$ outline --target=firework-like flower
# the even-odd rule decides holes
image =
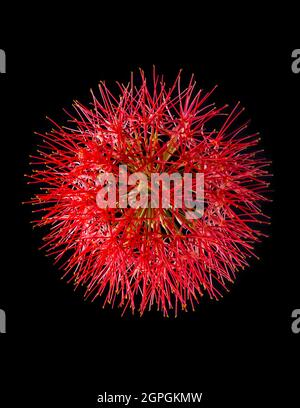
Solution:
[[[149,83],[142,71],[137,87],[132,79],[127,86],[118,84],[119,97],[103,83],[99,84],[100,97],[92,96],[91,108],[75,102],[75,115],[68,114],[68,126],[60,126],[53,122],[55,128],[42,136],[42,142],[38,154],[32,157],[33,171],[30,182],[41,187],[31,202],[42,207],[34,211],[42,216],[35,222],[40,226],[50,226],[44,245],[60,264],[75,286],[84,285],[87,297],[94,299],[102,295],[104,303],[117,304],[124,309],[139,310],[140,314],[154,305],[166,315],[170,309],[186,309],[189,304],[193,308],[206,291],[211,298],[218,299],[234,279],[238,270],[246,267],[249,256],[254,255],[253,245],[263,235],[257,225],[268,222],[260,208],[269,184],[266,180],[268,163],[256,147],[259,140],[258,134],[247,134],[247,123],[238,123],[237,119],[243,110],[238,103],[230,112],[227,105],[218,107],[208,101],[213,91],[206,94],[197,89],[193,77],[186,87],[182,90],[180,73],[172,86],[167,87],[163,79],[154,73]],[[163,206],[161,199],[156,207],[120,205],[121,196],[117,194],[114,206],[100,207],[97,202],[99,191],[107,184],[99,182],[99,175],[108,173],[114,175],[120,187],[120,166],[126,166],[128,175],[143,172],[148,178],[152,174],[203,174],[204,184],[203,212],[201,217],[188,217],[186,201],[181,208],[175,205],[176,187],[172,184],[165,190],[170,196],[169,206]],[[195,194],[193,181],[191,191]]]

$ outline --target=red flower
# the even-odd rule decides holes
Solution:
[[[154,73],[150,87],[141,71],[141,84],[136,87],[132,81],[126,86],[120,85],[120,97],[115,96],[103,82],[99,86],[101,100],[92,95],[91,109],[75,102],[76,117],[70,116],[69,127],[62,127],[53,122],[56,128],[48,134],[42,135],[43,141],[39,155],[33,157],[34,170],[29,181],[42,187],[31,203],[41,205],[43,217],[35,222],[40,226],[51,226],[44,244],[57,261],[61,260],[66,273],[76,286],[83,285],[86,289],[86,297],[94,298],[101,296],[109,303],[134,310],[138,307],[140,314],[154,305],[167,316],[169,309],[187,308],[188,303],[193,308],[205,291],[212,298],[219,299],[228,282],[233,282],[238,270],[248,265],[247,258],[253,254],[253,244],[263,235],[256,225],[267,222],[259,204],[267,199],[263,196],[268,187],[266,180],[268,163],[256,150],[258,135],[246,133],[248,123],[232,126],[243,109],[238,104],[227,114],[227,106],[217,108],[207,101],[212,92],[205,94],[196,88],[193,78],[185,89],[180,88],[180,73],[171,89],[167,88],[162,79]],[[165,209],[160,202],[159,208],[121,207],[119,194],[114,208],[100,208],[97,204],[97,195],[101,188],[97,181],[100,173],[109,172],[118,179],[120,165],[126,165],[128,173],[142,172],[149,177],[153,173],[204,174],[204,212],[202,217],[189,219],[186,215],[187,207],[177,208],[174,204],[176,187],[169,186],[170,205]]]

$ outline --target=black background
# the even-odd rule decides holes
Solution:
[[[7,361],[4,375],[12,387],[9,406],[14,402],[31,401],[32,406],[74,406],[80,401],[86,408],[95,406],[96,394],[103,392],[135,392],[204,391],[204,406],[216,407],[220,404],[273,403],[281,398],[286,405],[296,394],[296,376],[292,368],[299,366],[299,337],[291,332],[291,311],[299,306],[298,221],[299,105],[300,76],[291,72],[291,51],[299,46],[299,36],[290,14],[252,15],[245,9],[235,15],[219,13],[221,25],[213,12],[205,16],[191,9],[162,17],[160,9],[138,13],[129,17],[119,9],[117,18],[103,10],[98,12],[92,10],[81,18],[62,18],[58,13],[46,20],[18,23],[12,19],[12,26],[6,29],[0,47],[7,51],[7,74],[0,76],[1,108],[1,141],[2,255],[0,305],[7,313],[7,335],[1,335],[4,356]],[[252,260],[249,268],[241,273],[228,294],[218,303],[204,299],[195,312],[182,313],[176,319],[171,316],[167,319],[155,311],[147,313],[141,318],[128,313],[122,318],[120,309],[102,309],[100,300],[91,304],[82,300],[82,295],[60,279],[61,273],[39,249],[43,232],[31,229],[31,207],[20,204],[32,194],[22,174],[29,172],[29,155],[33,152],[37,141],[32,132],[50,130],[45,115],[62,122],[65,118],[61,108],[70,107],[74,98],[88,104],[90,88],[96,89],[100,80],[127,82],[131,73],[140,67],[150,74],[153,64],[172,81],[181,67],[187,77],[194,72],[199,86],[207,90],[219,83],[219,88],[212,97],[216,102],[233,104],[239,100],[246,109],[245,118],[251,118],[251,130],[260,131],[266,156],[272,160],[272,203],[265,209],[272,217],[272,223],[268,230],[270,237],[257,246],[259,261]]]

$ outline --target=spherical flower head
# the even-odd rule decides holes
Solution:
[[[259,226],[269,221],[260,208],[268,188],[268,162],[257,149],[259,138],[257,134],[248,134],[247,123],[239,123],[238,118],[243,110],[238,104],[230,111],[227,105],[219,107],[209,101],[212,91],[208,93],[198,90],[193,76],[186,87],[181,87],[181,73],[169,88],[155,70],[148,80],[142,70],[138,78],[139,84],[135,85],[133,75],[128,85],[118,84],[118,93],[111,91],[104,83],[100,83],[98,98],[92,93],[92,105],[87,107],[76,101],[74,114],[69,114],[68,126],[61,126],[52,121],[55,127],[51,132],[42,135],[42,143],[37,155],[33,157],[33,171],[30,182],[41,187],[31,202],[41,207],[35,213],[43,216],[35,221],[39,226],[48,226],[44,247],[59,261],[70,281],[85,288],[86,298],[96,299],[101,296],[104,305],[108,303],[142,313],[154,306],[166,316],[172,308],[175,314],[181,309],[194,308],[205,293],[217,300],[234,280],[238,271],[248,265],[248,258],[254,254],[253,245],[262,237]]]

